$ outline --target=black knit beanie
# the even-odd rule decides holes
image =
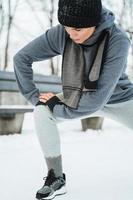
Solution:
[[[82,28],[97,26],[99,23],[101,18],[101,14],[102,6],[101,0],[59,0],[58,5],[58,19],[59,23],[65,26],[71,27]]]

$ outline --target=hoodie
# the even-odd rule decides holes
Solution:
[[[102,109],[106,104],[112,104],[127,101],[133,98],[133,84],[129,81],[128,77],[125,72],[127,66],[127,62],[128,52],[131,44],[129,39],[125,31],[120,27],[114,23],[115,17],[113,13],[109,10],[103,7],[101,15],[101,20],[91,37],[87,39],[87,46],[83,43],[81,44],[83,48],[86,65],[87,66],[90,66],[89,62],[92,62],[92,53],[91,49],[97,40],[101,32],[105,29],[111,27],[113,24],[114,26],[112,33],[110,37],[107,49],[106,56],[104,63],[103,69],[98,82],[98,88],[96,92],[83,91],[79,103],[78,108],[76,109],[71,108],[63,104],[58,103],[57,98],[54,104],[52,101],[52,108],[51,110],[54,116],[67,119],[73,119],[82,116],[86,115],[90,115],[95,112]],[[49,29],[43,34],[32,41],[18,52],[14,57],[14,70],[19,89],[26,99],[34,105],[37,105],[39,98],[39,89],[35,85],[33,81],[33,75],[32,64],[33,62],[45,60],[58,55],[63,55],[65,44],[65,28],[60,24],[58,24]],[[85,74],[88,75],[89,70],[86,66]]]

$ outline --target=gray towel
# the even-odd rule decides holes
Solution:
[[[105,48],[107,45],[109,37],[111,33],[113,27],[109,28],[111,29],[105,29],[100,36],[96,44],[97,46],[97,50],[94,61],[91,66],[90,69],[87,79],[85,79],[85,60],[82,45],[74,43],[69,37],[67,38],[63,55],[62,64],[62,73],[61,77],[62,81],[63,96],[64,98],[63,102],[68,106],[76,109],[78,106],[79,101],[84,87],[89,91],[96,91],[97,89],[98,81],[102,68],[103,64],[102,63],[104,58]],[[86,44],[85,43],[83,44],[87,45],[87,41]]]

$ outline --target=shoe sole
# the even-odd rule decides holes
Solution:
[[[57,190],[50,196],[39,199],[42,200],[52,200],[53,199],[57,196],[62,195],[67,193],[66,188],[64,185],[61,189]],[[37,198],[37,200],[38,200],[38,199]]]

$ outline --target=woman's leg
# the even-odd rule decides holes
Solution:
[[[62,176],[63,171],[62,166],[62,159],[61,150],[60,137],[57,125],[57,123],[62,122],[66,119],[58,119],[54,117],[48,106],[41,105],[37,105],[39,106],[36,106],[33,113],[34,115],[35,130],[39,140],[47,166],[49,172],[50,169],[54,169],[55,175],[58,176]],[[58,93],[57,95],[62,101],[63,99],[63,93]]]
[[[34,112],[34,116],[35,130],[39,140],[43,153],[48,169],[48,171],[53,168],[56,176],[62,176],[63,171],[62,168],[62,159],[61,150],[60,137],[58,129],[57,124],[58,123],[66,121],[70,121],[72,119],[55,118],[50,110],[47,106],[41,105],[39,105],[35,107]],[[85,118],[88,116],[85,116],[81,118]],[[95,115],[93,116],[99,116],[97,115],[93,114]],[[77,118],[80,119],[80,118],[81,117]]]
[[[46,162],[48,169],[48,170],[52,168],[54,169],[56,176],[58,176],[62,175],[62,158],[60,146],[60,139],[59,132],[57,127],[57,123],[65,121],[65,119],[60,119],[54,118],[53,114],[52,113],[47,106],[40,105],[40,106],[35,107],[34,112],[34,117],[36,132],[43,152]],[[114,104],[106,104],[102,110],[91,115],[82,117],[83,118],[92,117],[97,116],[108,117],[121,123],[132,129],[133,129],[133,100],[131,100],[126,102]],[[80,119],[82,118],[77,118]]]
[[[35,130],[37,134],[46,162],[49,171],[52,167],[53,168],[56,176],[62,176],[62,161],[60,139],[59,132],[57,127],[56,120],[53,116],[51,112],[48,107],[43,105],[38,105],[40,106],[36,106],[34,110],[34,116]]]
[[[106,104],[102,110],[103,115],[106,117],[112,118],[111,119],[119,122],[120,123],[133,130],[133,99],[125,102],[114,104]]]
[[[39,105],[35,107],[34,112],[34,116],[35,130],[39,140],[43,153],[49,171],[52,167],[53,168],[56,176],[62,176],[62,157],[61,152],[60,137],[59,132],[56,124],[65,121],[69,121],[69,119],[65,119],[61,118],[62,119],[56,118],[54,117],[52,113],[47,106],[41,105]],[[62,101],[63,99],[63,95],[62,93],[58,93],[57,95]]]

